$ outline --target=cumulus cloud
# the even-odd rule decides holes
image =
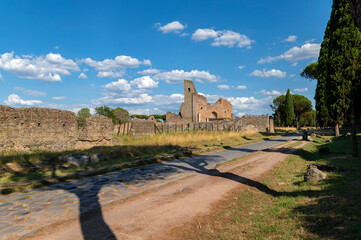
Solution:
[[[151,75],[156,74],[160,72],[160,70],[156,69],[147,69],[145,70],[136,72],[139,74],[146,75]]]
[[[201,41],[209,39],[217,38],[218,36],[218,32],[213,29],[197,29],[192,35],[192,39],[196,41]]]
[[[77,77],[81,79],[85,79],[88,77],[83,73],[79,73],[81,74]]]
[[[251,114],[264,114],[268,109],[273,99],[273,96],[269,96],[263,99],[257,99],[253,97],[230,97],[226,99],[232,104],[235,111],[241,111],[244,115],[244,113]]]
[[[166,112],[157,108],[152,108],[154,109],[145,108],[147,109],[131,109],[129,110],[130,114],[142,114],[146,115],[157,114],[163,114]]]
[[[102,61],[97,61],[90,58],[83,59],[82,62],[83,62],[94,68],[98,71],[98,77],[120,77],[127,67],[128,68],[136,68],[140,66],[141,65],[151,65],[151,64],[150,60],[145,60],[141,61],[136,58],[133,58],[129,56],[121,55],[119,56],[118,56],[113,59],[106,59]]]
[[[5,104],[8,105],[16,105],[31,106],[39,104],[42,104],[42,101],[38,100],[24,100],[20,98],[21,97],[16,94],[13,94],[9,95],[7,100],[5,100]]]
[[[243,69],[246,67],[241,65],[237,67],[239,68],[238,69],[242,70]]]
[[[92,103],[95,105],[116,105],[121,104],[132,105],[143,104],[152,102],[152,97],[145,93],[143,94],[138,95],[140,96],[128,97],[118,97],[114,98],[110,96],[106,96],[99,99],[92,100]]]
[[[173,108],[179,108],[180,104],[184,101],[184,96],[183,94],[175,93],[168,96],[169,95],[157,95],[153,96],[153,103],[158,106],[169,106],[173,105]]]
[[[212,46],[223,46],[232,48],[235,47],[241,48],[245,47],[250,48],[253,41],[248,37],[247,36],[230,30],[216,31],[213,29],[197,29],[192,35],[192,39],[196,41],[201,41],[209,39],[213,39]]]
[[[170,84],[183,84],[184,79],[194,80],[198,82],[217,82],[218,79],[217,76],[211,74],[207,71],[203,71],[193,70],[189,72],[183,71],[185,70],[173,70],[169,72],[162,72],[155,75],[154,78],[156,80],[162,80]]]
[[[238,85],[240,86],[236,86],[235,89],[242,90],[247,89],[247,86],[243,85]]]
[[[320,44],[316,43],[307,43],[299,47],[294,47],[290,49],[284,53],[279,56],[271,57],[271,56],[263,58],[262,58],[257,62],[260,64],[273,62],[282,59],[293,62],[296,62],[300,60],[314,58],[318,58],[320,49]]]
[[[180,33],[182,31],[186,28],[186,25],[181,24],[179,21],[174,21],[172,22],[167,24],[163,26],[160,26],[160,23],[155,25],[160,27],[158,27],[158,31],[160,31],[164,34],[172,32],[176,33]]]
[[[221,90],[226,90],[230,89],[230,86],[228,85],[217,85],[217,88]]]
[[[103,86],[106,90],[113,91],[128,91],[132,88],[131,87],[127,80],[123,79],[119,79],[118,81],[109,83]]]
[[[297,40],[297,36],[295,35],[289,35],[291,36],[287,36],[289,37],[283,40],[285,42],[295,42]]]
[[[282,78],[286,77],[286,72],[283,72],[279,70],[275,69],[267,70],[263,69],[262,71],[258,70],[254,70],[253,72],[248,75],[253,76],[264,78]]]
[[[308,88],[301,88],[299,89],[295,89],[292,91],[297,92],[304,92],[308,91]]]
[[[72,71],[80,71],[79,66],[73,60],[64,58],[59,54],[50,53],[45,56],[18,56],[14,55],[14,52],[6,53],[0,55],[0,68],[6,71],[8,71],[21,78],[43,81],[50,82],[61,82],[61,75],[70,75]]]
[[[97,77],[104,78],[113,78],[122,77],[123,73],[121,72],[106,71],[104,72],[98,72]]]
[[[123,104],[128,105],[126,104],[132,105],[143,104],[152,102],[152,97],[147,94],[147,89],[143,88],[137,89],[133,89],[130,85],[142,86],[142,87],[146,86],[150,86],[148,79],[143,79],[139,78],[139,80],[130,82],[124,79],[120,79],[117,81],[111,82],[107,84],[102,86],[103,92],[104,97],[97,99],[92,99],[92,104],[97,105],[112,105]]]
[[[130,84],[136,86],[138,88],[142,89],[146,89],[157,88],[159,83],[160,82],[155,81],[149,76],[142,76],[144,77],[137,78],[130,82]]]
[[[283,94],[281,92],[276,90],[268,91],[267,91],[263,89],[264,90],[262,90],[258,92],[256,92],[256,94],[260,94],[268,96],[278,96]]]
[[[64,100],[68,98],[65,96],[56,96],[51,98],[53,99],[51,100]]]
[[[35,90],[26,89],[21,87],[15,87],[14,90],[20,91],[30,96],[45,97],[46,95],[46,93],[44,92],[39,91]]]

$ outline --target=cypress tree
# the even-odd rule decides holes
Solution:
[[[316,92],[316,100],[320,106],[324,101],[330,116],[333,120],[335,127],[336,136],[339,136],[338,128],[340,124],[344,124],[349,116],[352,122],[354,110],[354,102],[360,83],[361,63],[361,34],[355,23],[348,0],[334,0],[332,8],[332,13],[325,32],[324,40],[321,46],[320,55],[318,61],[318,82]],[[356,132],[353,131],[352,138],[353,144],[353,156],[358,155],[357,150],[357,145],[354,149],[354,141],[356,141]]]
[[[295,118],[294,109],[293,99],[291,93],[290,95],[290,90],[288,89],[286,94],[285,107],[285,122],[287,126],[292,126],[294,122]]]

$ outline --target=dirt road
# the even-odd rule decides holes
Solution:
[[[280,146],[271,150],[258,152],[248,155],[239,160],[232,163],[219,166],[215,169],[204,171],[200,171],[193,175],[180,180],[154,191],[148,193],[144,193],[121,203],[105,207],[98,214],[88,218],[86,221],[74,221],[51,227],[30,238],[39,240],[58,239],[141,239],[176,239],[173,231],[176,227],[178,232],[181,226],[191,221],[196,217],[203,216],[209,214],[212,206],[227,196],[232,190],[241,186],[248,186],[257,188],[263,191],[273,191],[256,181],[266,174],[278,163],[292,153],[295,149],[290,150],[285,152]]]

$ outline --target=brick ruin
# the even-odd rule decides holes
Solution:
[[[56,109],[40,108],[30,107],[32,108],[14,108],[0,104],[0,149],[5,149],[9,148],[20,149],[49,150],[61,150],[86,147],[97,145],[107,145],[112,144],[113,128],[113,123],[109,118],[101,116],[95,116],[86,120],[83,127],[78,128],[78,120],[74,112]]]
[[[196,90],[193,82],[189,80],[184,80],[184,101],[181,106],[180,110],[179,115],[185,123],[196,122],[204,122],[226,120],[234,120],[235,116],[233,113],[232,104],[225,99],[221,98],[213,105],[207,102],[207,98],[205,96],[198,94]]]
[[[205,96],[198,94],[192,81],[188,80],[184,80],[184,101],[181,106],[179,114],[168,112],[166,116],[165,128],[170,129],[174,128],[175,130],[181,126],[193,130],[204,129],[216,131],[224,130],[237,131],[263,131],[274,132],[273,119],[266,115],[255,116],[247,115],[241,118],[235,119],[235,116],[232,112],[232,104],[225,99],[221,98],[213,105],[207,102],[207,98]]]

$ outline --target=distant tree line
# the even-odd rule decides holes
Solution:
[[[312,104],[310,100],[304,96],[296,94],[291,94],[289,88],[286,94],[279,96],[273,100],[273,105],[270,106],[274,112],[273,117],[274,117],[274,121],[277,126],[296,126],[298,130],[302,126],[316,126],[316,111],[312,109]]]
[[[105,116],[109,118],[113,121],[114,124],[122,124],[128,122],[130,122],[132,118],[147,119],[151,116],[152,116],[159,121],[161,120],[165,121],[165,115],[154,114],[150,115],[137,115],[135,114],[130,116],[129,112],[126,109],[118,107],[113,109],[107,106],[101,106],[95,108],[95,115],[100,115]],[[88,118],[92,116],[89,108],[82,108],[82,109],[78,111],[77,115],[79,124],[79,126],[82,126],[86,118]]]

